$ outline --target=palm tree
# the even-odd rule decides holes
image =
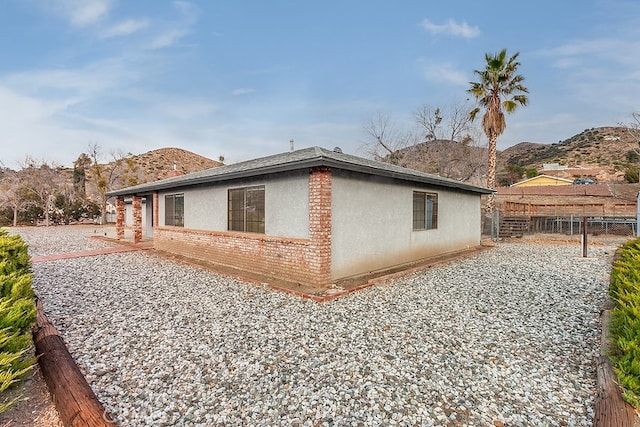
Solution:
[[[486,66],[484,70],[474,70],[474,74],[479,78],[479,82],[470,82],[471,86],[468,92],[476,98],[478,106],[469,113],[472,121],[483,108],[482,128],[489,141],[488,150],[487,188],[495,188],[496,178],[496,139],[504,132],[506,125],[504,111],[509,114],[515,111],[518,105],[526,106],[528,102],[527,94],[529,90],[522,84],[524,77],[516,73],[520,64],[517,60],[519,52],[507,59],[507,51],[504,49],[495,55],[485,54]],[[487,212],[491,214],[494,210],[494,195],[489,195],[487,202]]]

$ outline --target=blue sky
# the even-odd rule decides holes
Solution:
[[[291,137],[299,148],[318,145],[363,156],[364,122],[381,112],[402,125],[411,123],[412,115],[421,105],[442,106],[467,98],[468,82],[474,80],[473,70],[483,68],[484,54],[507,48],[509,53],[520,52],[521,72],[530,91],[530,105],[507,118],[507,131],[498,141],[499,150],[522,141],[551,143],[566,139],[587,128],[630,122],[632,112],[640,110],[640,2],[611,0],[570,2],[459,1],[296,1],[26,0],[0,0],[0,162],[14,169],[26,155],[68,166],[91,144],[98,144],[105,153],[112,151],[139,153],[162,147],[180,147],[214,159],[223,154],[229,163],[288,150]]]

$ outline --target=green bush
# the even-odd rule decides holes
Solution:
[[[0,230],[0,394],[16,383],[34,366],[33,347],[31,329],[36,317],[36,309],[32,287],[31,265],[26,245],[19,236],[10,236],[4,231]],[[13,403],[5,400],[0,403],[0,413]]]
[[[640,239],[635,239],[622,246],[618,252],[618,259],[614,262],[611,277],[611,284],[609,292],[614,304],[611,323],[610,332],[613,345],[611,359],[626,401],[635,407],[640,407]]]

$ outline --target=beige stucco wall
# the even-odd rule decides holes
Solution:
[[[270,176],[264,179],[244,180],[176,191],[159,193],[159,224],[164,225],[165,216],[164,197],[169,194],[184,194],[185,213],[184,228],[209,231],[227,231],[227,198],[229,189],[265,185],[265,234],[269,236],[300,238],[309,238],[309,200],[308,191],[309,183],[308,172],[297,172]]]
[[[332,191],[332,276],[334,280],[407,263],[440,254],[465,249],[479,245],[481,237],[481,214],[480,195],[408,184],[398,181],[352,173],[336,172],[333,177]],[[412,231],[413,190],[438,193],[438,229]]]
[[[133,227],[133,209],[132,204],[130,199],[125,202],[125,227]],[[146,230],[147,222],[148,224],[146,212],[147,204],[144,198],[142,201],[142,212],[143,210],[142,219],[142,224],[143,230]]]

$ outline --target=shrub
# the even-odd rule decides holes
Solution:
[[[640,168],[637,167],[632,165],[628,167],[625,171],[625,173],[624,178],[626,182],[631,183],[638,183],[640,179]]]
[[[30,262],[26,245],[19,236],[10,236],[4,231],[0,230],[0,394],[16,383],[33,367],[35,360],[33,356],[31,328],[35,320],[36,314]],[[8,402],[3,400],[0,404],[0,413],[7,409],[14,401]]]
[[[611,322],[610,333],[613,345],[611,359],[626,401],[635,407],[640,407],[640,239],[636,239],[622,246],[618,252],[619,257],[614,263],[611,275],[611,282],[609,293],[614,303]]]
[[[527,178],[531,178],[535,177],[539,175],[539,172],[534,168],[528,168],[530,169],[526,169],[525,172]]]

